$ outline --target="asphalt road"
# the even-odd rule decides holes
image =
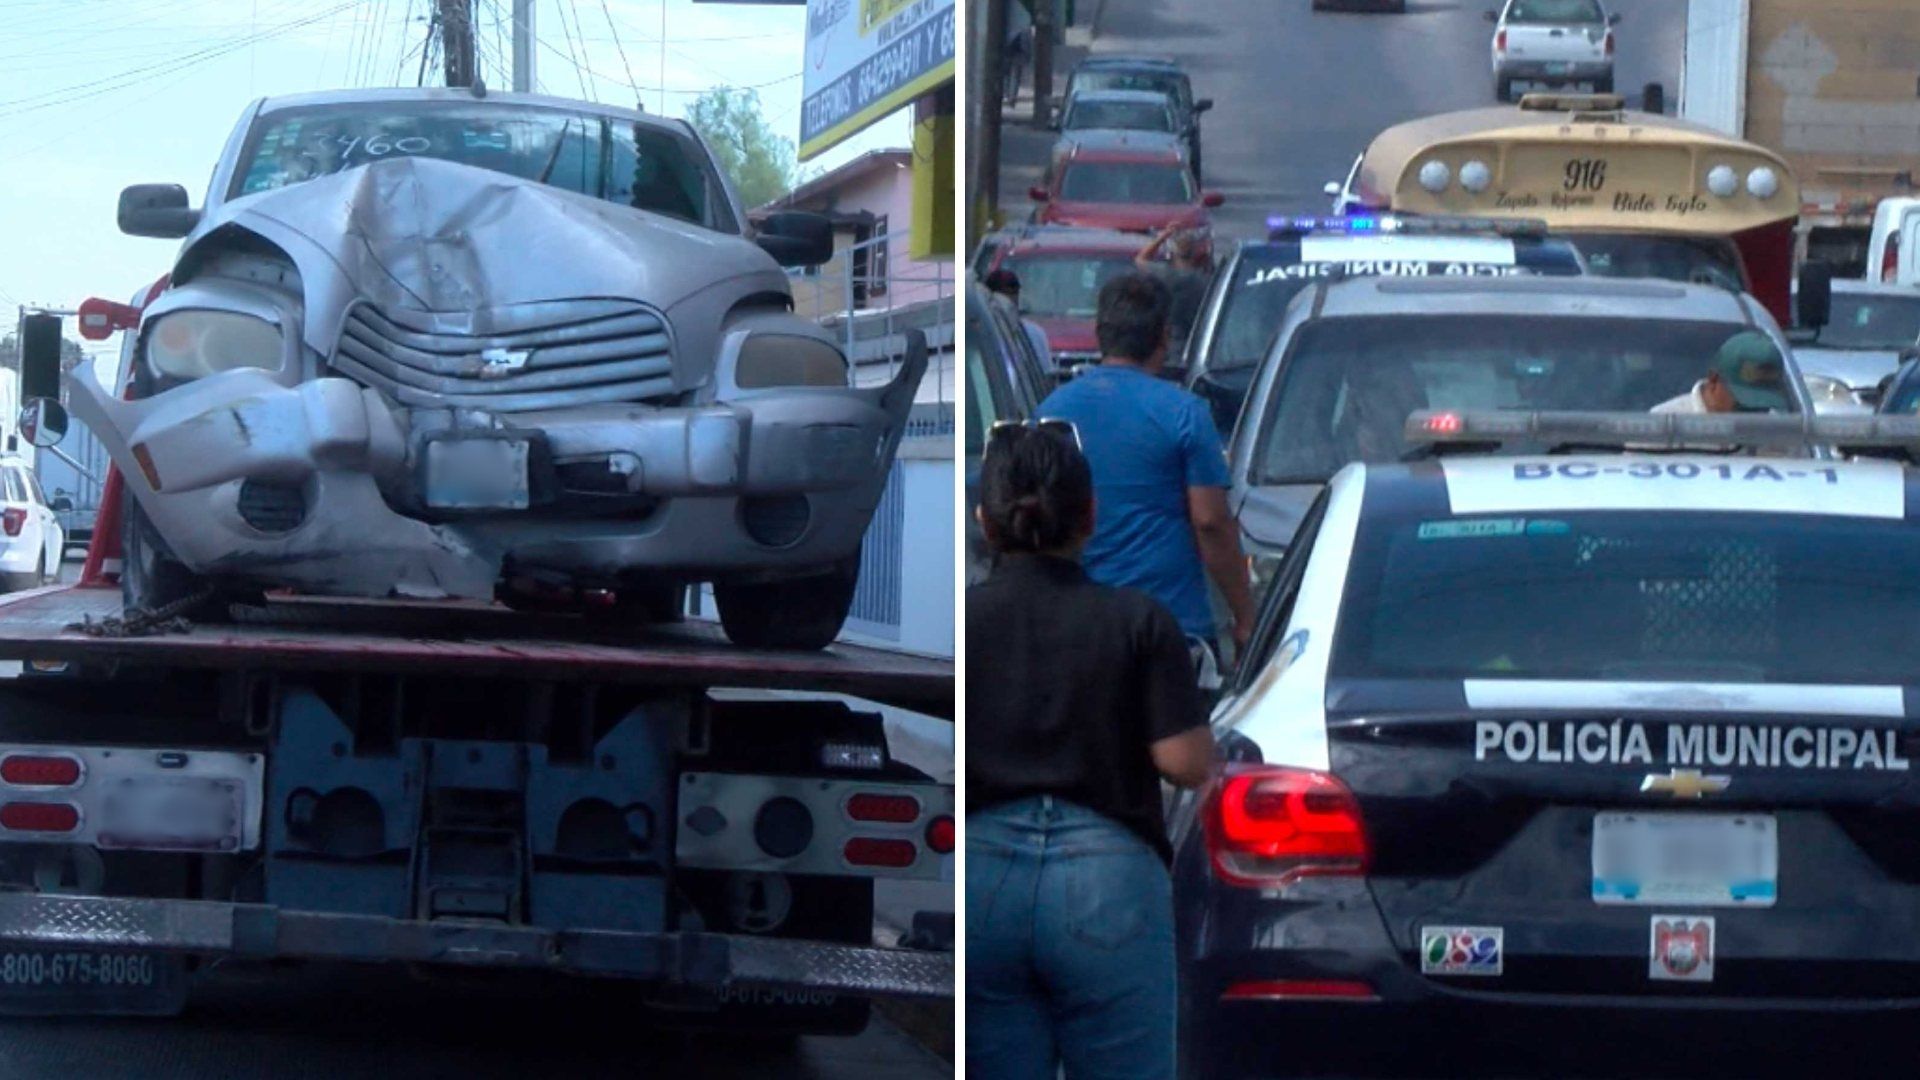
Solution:
[[[1269,213],[1328,213],[1323,184],[1344,178],[1354,159],[1380,130],[1406,119],[1494,103],[1489,54],[1492,28],[1483,15],[1494,0],[1409,0],[1407,15],[1311,12],[1308,0],[1194,0],[1178,4],[1149,0],[1079,0],[1082,11],[1101,10],[1091,51],[1170,56],[1190,71],[1196,97],[1212,97],[1217,104],[1202,120],[1204,188],[1223,192],[1228,202],[1214,212],[1217,232],[1236,237],[1258,237]],[[1670,107],[1677,106],[1686,5],[1675,0],[1611,0],[1609,10],[1618,13],[1616,87],[1634,103],[1646,82],[1664,83]],[[1031,208],[1025,191],[1038,180],[1054,135],[1017,122],[1004,130],[1001,204],[1010,221],[1022,220]],[[1088,51],[1085,29],[1074,31],[1058,66],[1054,92],[1064,92],[1066,70]],[[1024,99],[1019,115],[1031,116]]]
[[[743,1034],[706,1035],[648,1028],[619,984],[577,984],[568,992],[518,983],[464,985],[419,981],[399,968],[315,965],[227,967],[195,987],[186,1015],[170,1019],[0,1019],[0,1078],[70,1077],[169,1080],[210,1077],[334,1078],[364,1076],[399,1078],[456,1077],[467,1080],[565,1076],[570,1080],[629,1079],[640,1076],[790,1078],[798,1080],[921,1080],[951,1076],[954,1068],[878,1017],[861,1037],[758,1043]]]

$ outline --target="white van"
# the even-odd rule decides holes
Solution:
[[[1872,228],[1867,265],[1867,280],[1884,283],[1920,286],[1920,197],[1885,198],[1878,203]]]

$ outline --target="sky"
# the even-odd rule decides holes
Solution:
[[[0,0],[0,237],[0,328],[12,324],[6,310],[21,304],[67,308],[94,294],[123,301],[165,271],[178,242],[123,236],[114,221],[118,193],[130,183],[169,182],[184,184],[198,206],[216,159],[244,106],[255,97],[346,87],[415,85],[431,0]],[[775,132],[798,142],[805,7],[693,3],[689,0],[535,0],[537,88],[551,94],[631,105],[637,89],[647,111],[679,116],[698,93],[717,86],[755,87]],[[480,74],[489,87],[509,88],[511,0],[478,0]],[[908,144],[909,121],[897,113],[804,166],[830,168],[868,150]]]

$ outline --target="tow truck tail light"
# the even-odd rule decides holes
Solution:
[[[844,859],[851,865],[900,869],[912,866],[917,858],[916,846],[911,840],[857,837],[847,841],[843,850]]]
[[[63,756],[45,755],[11,754],[0,760],[0,781],[18,786],[63,787],[75,785],[80,779],[83,771],[79,759]]]
[[[1900,249],[1900,235],[1898,231],[1889,232],[1883,254],[1883,258],[1880,270],[1880,280],[1885,283],[1892,283],[1897,280]]]
[[[1494,47],[1496,51],[1504,54],[1507,50],[1507,32],[1504,28],[1496,32]]]
[[[921,809],[919,800],[908,795],[860,793],[849,797],[845,807],[847,816],[852,820],[862,822],[901,823],[911,823],[919,819]]]
[[[1207,815],[1208,846],[1215,874],[1230,884],[1261,887],[1287,884],[1307,875],[1363,875],[1371,858],[1357,799],[1341,781],[1326,772],[1262,764],[1229,769],[1210,798]]]
[[[65,833],[74,831],[79,826],[80,816],[78,808],[66,803],[30,802],[22,801],[0,805],[0,827],[10,831],[30,832]]]
[[[926,832],[926,843],[930,850],[940,855],[951,854],[955,847],[955,823],[953,817],[942,816],[934,819],[929,825]]]
[[[9,508],[0,513],[0,528],[4,528],[5,535],[12,537],[19,536],[24,526],[27,516],[26,510],[19,508]]]

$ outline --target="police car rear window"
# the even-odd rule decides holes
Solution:
[[[1333,674],[1349,677],[1439,679],[1540,679],[1885,685],[1920,682],[1920,534],[1903,519],[1745,513],[1579,512],[1403,519],[1363,526],[1349,574],[1332,663]]]
[[[1239,259],[1227,291],[1207,358],[1208,368],[1219,371],[1255,366],[1264,358],[1292,298],[1311,281],[1356,276],[1436,277],[1516,274],[1554,276],[1578,276],[1582,266],[1570,247],[1563,244],[1501,243],[1509,248],[1510,265],[1462,260],[1349,259],[1303,262],[1300,241],[1280,241],[1246,250]],[[1354,245],[1356,251],[1364,251],[1365,240]]]
[[[1409,412],[1424,409],[1600,410],[1643,411],[1692,393],[1723,344],[1748,329],[1739,323],[1613,318],[1448,315],[1330,317],[1302,327],[1289,346],[1277,391],[1268,398],[1253,466],[1255,483],[1321,483],[1349,462],[1392,463],[1408,455],[1403,429]],[[1792,399],[1777,384],[1765,395],[1778,411],[1796,411]]]

